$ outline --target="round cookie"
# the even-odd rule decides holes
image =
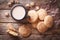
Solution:
[[[48,28],[45,26],[44,22],[39,22],[37,25],[37,30],[41,33],[45,33],[43,32],[47,31]]]
[[[27,27],[23,25],[24,26],[20,26],[19,29],[19,34],[24,37],[27,37],[31,34],[31,30]]]
[[[39,19],[42,20],[44,20],[45,16],[47,16],[47,11],[43,9],[41,9],[37,11],[38,15],[39,15]]]
[[[31,10],[28,12],[28,16],[31,17],[27,20],[31,23],[33,23],[37,21],[38,17],[38,15],[35,10]]]
[[[49,28],[52,27],[53,23],[53,17],[49,15],[47,16],[46,16],[44,20],[44,24]]]

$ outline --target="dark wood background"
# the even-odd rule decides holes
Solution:
[[[7,4],[9,1],[10,0],[0,0],[0,40],[60,40],[60,11],[59,13],[60,10],[59,9],[58,2],[53,1],[52,3],[51,0],[19,0],[21,4],[23,4],[24,5],[33,1],[34,2],[41,7],[47,10],[48,14],[53,16],[54,18],[54,23],[53,27],[44,33],[42,34],[40,34],[35,30],[33,28],[32,32],[32,36],[31,34],[28,38],[18,37],[13,37],[9,35],[6,33],[6,28],[7,30],[6,26],[8,23],[12,23],[15,27],[18,27],[20,23],[19,23],[14,20],[13,20],[11,16],[9,18],[5,17],[5,13],[4,15],[5,12],[9,12],[9,16],[10,15],[10,11],[11,7],[8,7]]]

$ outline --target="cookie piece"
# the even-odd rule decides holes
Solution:
[[[44,20],[44,24],[49,28],[52,27],[53,23],[53,17],[51,15],[47,15],[49,16],[46,16]]]
[[[24,6],[29,7],[30,7],[30,4],[27,4]]]
[[[8,29],[7,32],[8,33],[13,36],[18,36],[18,33],[14,31]]]
[[[9,0],[8,4],[6,4],[10,7],[12,7],[12,6],[14,2],[14,0]]]
[[[5,14],[6,17],[9,17],[9,13],[7,11]]]
[[[35,10],[31,10],[28,12],[28,16],[31,17],[27,20],[31,23],[33,23],[37,21],[38,17],[38,15]]]
[[[10,23],[7,24],[7,29],[11,30],[16,31],[12,24]]]
[[[32,7],[36,4],[34,2],[30,2],[30,6]]]
[[[45,33],[43,32],[47,31],[48,28],[45,26],[44,22],[39,22],[37,25],[37,30],[41,33]]]
[[[25,6],[27,10],[30,10],[30,4],[26,4]]]
[[[23,25],[24,26],[20,26],[19,29],[19,34],[24,37],[27,37],[31,34],[31,30],[27,27]]]
[[[36,11],[40,9],[39,5],[38,7],[37,5],[35,8]]]
[[[42,20],[44,20],[45,16],[47,16],[47,11],[43,9],[41,9],[37,11],[38,15],[39,15],[39,19]]]

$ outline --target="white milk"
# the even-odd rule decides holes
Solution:
[[[13,17],[18,20],[23,19],[25,17],[25,13],[26,13],[24,8],[20,6],[18,6],[14,8],[12,12]]]

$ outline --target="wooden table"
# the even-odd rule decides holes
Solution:
[[[54,20],[54,24],[52,28],[48,29],[48,31],[46,31],[45,33],[41,34],[38,33],[35,29],[32,29],[32,34],[28,38],[23,38],[23,37],[13,37],[9,35],[6,32],[7,27],[6,26],[8,23],[12,23],[14,25],[14,27],[19,27],[20,25],[19,25],[20,23],[17,22],[18,22],[12,19],[11,15],[10,15],[10,9],[12,8],[7,6],[8,0],[5,0],[6,1],[0,4],[0,40],[60,40],[60,26],[59,25],[60,25],[60,19],[59,19],[60,17],[59,17],[60,16],[58,11],[59,11],[59,8],[57,7],[57,5],[54,4],[54,5],[49,5],[47,6],[46,3],[48,3],[49,2],[49,0],[47,0],[45,1],[45,0],[19,0],[21,4],[25,5],[26,3],[29,3],[33,1],[36,3],[41,6],[40,7],[49,9],[47,12],[48,12],[48,14],[54,16],[54,19],[56,19]],[[10,17],[9,18],[5,17],[5,14],[4,14],[5,12],[9,12]],[[57,18],[55,18],[56,16]],[[45,5],[43,6],[43,5]],[[48,8],[47,7],[48,7]],[[50,8],[50,9],[49,8]],[[29,25],[29,24],[28,25]]]

